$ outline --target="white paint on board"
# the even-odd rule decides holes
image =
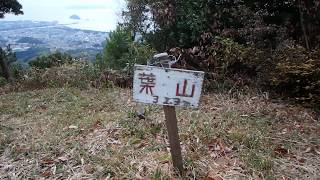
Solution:
[[[134,73],[133,97],[134,101],[143,103],[173,106],[194,107],[198,107],[202,90],[203,81],[204,77],[204,72],[178,69],[167,68],[163,68],[151,66],[136,65]]]

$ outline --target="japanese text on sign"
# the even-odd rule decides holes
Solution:
[[[200,99],[202,88],[204,73],[199,71],[193,71],[177,69],[163,68],[149,66],[135,65],[134,81],[133,94],[133,99],[138,102],[171,106],[198,107]]]

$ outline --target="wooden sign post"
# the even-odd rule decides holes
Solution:
[[[171,156],[172,157],[173,165],[176,169],[178,169],[181,174],[183,171],[183,163],[182,159],[180,141],[178,131],[177,119],[175,109],[175,107],[169,106],[164,106],[164,110],[166,122],[166,126],[168,131],[168,135],[169,139]]]
[[[199,104],[204,76],[204,72],[178,69],[164,68],[149,66],[136,65],[134,74],[133,97],[134,101],[143,103],[163,105],[168,133],[171,154],[174,167],[182,173],[183,171],[183,163],[182,159],[180,141],[178,131],[177,116],[176,118],[175,106],[197,108]]]

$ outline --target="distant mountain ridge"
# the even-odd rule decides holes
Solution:
[[[105,44],[105,41],[109,33],[96,31],[75,29],[62,25],[57,22],[18,21],[0,21],[0,46],[3,47],[10,44],[13,49],[16,53],[20,62],[27,62],[39,55],[57,51],[70,53],[74,56],[80,56],[92,60],[94,59],[96,54],[102,50]]]

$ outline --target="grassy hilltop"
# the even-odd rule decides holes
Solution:
[[[136,104],[131,101],[131,91],[127,89],[119,89],[114,87],[102,89],[88,89],[84,90],[68,87],[37,89],[19,92],[1,93],[0,102],[0,178],[22,179],[33,178],[68,178],[75,179],[86,178],[93,179],[97,178],[118,179],[140,178],[153,179],[179,179],[174,172],[170,158],[167,136],[162,108],[155,106],[147,106],[147,120],[141,120],[134,115]],[[320,124],[311,110],[281,102],[273,102],[265,94],[253,93],[249,94],[237,93],[232,96],[228,94],[207,94],[203,96],[200,109],[178,109],[178,115],[181,141],[186,175],[183,179],[280,179],[285,178],[316,179],[320,176],[319,155],[319,148]],[[0,92],[5,92],[3,87]]]
[[[305,1],[279,0],[270,1],[180,0],[127,0],[121,14],[121,22],[114,31],[107,33],[77,30],[44,22],[37,28],[29,22],[18,24],[11,22],[2,22],[0,47],[0,179],[160,179],[199,179],[210,180],[257,179],[268,180],[307,179],[318,180],[320,176],[320,15],[320,0]],[[146,61],[161,52],[166,52],[173,63],[173,68],[204,71],[205,77],[200,109],[176,108],[185,170],[183,176],[178,176],[173,169],[162,107],[145,105],[147,119],[139,119],[136,112],[137,104],[132,101],[131,90],[134,64],[151,64]],[[0,18],[9,13],[22,14],[22,6],[15,0],[5,3],[0,0]],[[162,65],[161,60],[152,59],[155,65]],[[23,60],[18,61],[19,56],[29,56]],[[35,56],[44,51],[53,53]],[[28,66],[19,63],[28,59]],[[93,61],[87,61],[89,56]]]

